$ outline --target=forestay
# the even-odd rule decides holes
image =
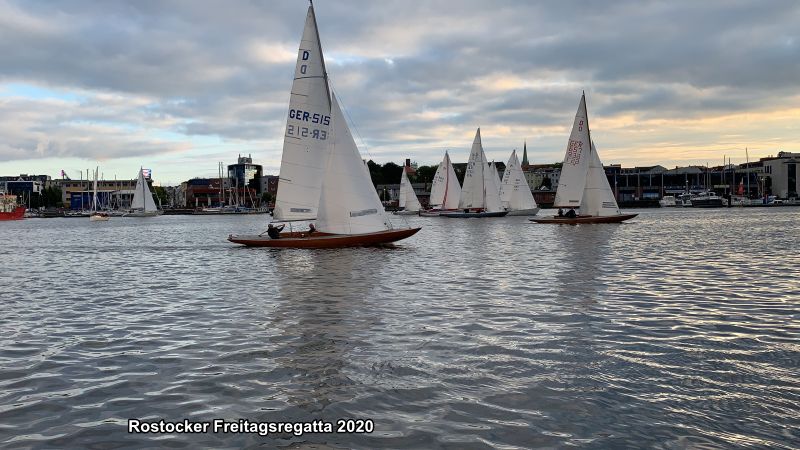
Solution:
[[[554,203],[554,207],[561,208],[576,208],[580,207],[586,183],[586,177],[590,160],[590,139],[588,118],[584,93],[581,98],[574,122],[564,158]]]
[[[333,128],[328,160],[324,171],[316,225],[319,231],[337,234],[353,234],[370,233],[392,229],[391,223],[385,212],[358,150],[335,95],[332,95],[331,119]]]
[[[284,141],[276,203],[273,214],[274,220],[309,220],[317,216],[321,188],[331,135],[331,104],[326,71],[313,7],[309,7],[299,50],[289,104],[288,116]]]

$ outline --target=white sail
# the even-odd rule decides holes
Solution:
[[[324,171],[328,156],[331,127],[331,105],[326,72],[313,7],[309,6],[308,12],[299,50],[289,104],[288,116],[283,148],[276,203],[273,214],[274,220],[308,220],[316,217]]]
[[[592,141],[590,160],[583,197],[583,201],[578,212],[582,215],[603,216],[609,216],[621,214],[601,161],[594,144]]]
[[[484,207],[487,212],[497,212],[504,211],[500,197],[500,179],[494,162],[492,162],[484,172],[484,176],[486,177],[484,197]],[[485,159],[485,155],[483,155],[484,161]]]
[[[335,95],[332,96],[331,118],[333,131],[329,141],[331,146],[322,184],[316,226],[320,232],[339,234],[357,234],[384,231],[392,228],[391,223],[382,206],[379,198],[361,158],[360,154],[348,127]]]
[[[461,189],[447,151],[445,153],[443,160],[438,167],[433,180],[429,204],[431,208],[446,210],[458,208],[461,193]]]
[[[131,209],[136,210],[140,210],[146,213],[153,213],[158,211],[154,201],[152,193],[144,176],[143,170],[140,169],[131,205]]]
[[[485,180],[484,173],[487,169],[480,136],[480,128],[478,128],[474,140],[466,169],[460,197],[459,208],[464,209],[470,208],[481,209],[485,207]]]
[[[526,180],[520,163],[514,149],[506,166],[502,182],[501,191],[501,200],[504,207],[510,211],[527,210],[533,209],[537,207],[536,203]]]
[[[401,177],[399,199],[399,207],[406,211],[418,211],[421,209],[421,205],[407,176],[405,168],[403,168]]]
[[[586,182],[586,177],[590,160],[590,142],[588,118],[584,93],[581,98],[574,122],[563,162],[555,199],[553,207],[562,208],[580,208]]]

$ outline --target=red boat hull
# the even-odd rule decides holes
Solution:
[[[613,223],[620,223],[635,217],[639,214],[628,214],[626,215],[604,216],[579,216],[572,218],[554,216],[551,218],[532,218],[528,220],[538,223],[547,224],[567,224],[571,225],[582,224]]]
[[[24,214],[26,209],[25,207],[19,206],[14,211],[10,212],[0,212],[0,221],[11,220],[20,220],[24,218]]]
[[[352,235],[344,235],[316,232],[310,236],[306,233],[301,232],[281,233],[281,239],[272,239],[266,236],[236,236],[232,235],[228,237],[228,241],[252,247],[288,248],[315,248],[319,249],[332,248],[375,246],[395,242],[411,236],[420,230],[420,228],[409,228],[411,229],[394,230]]]

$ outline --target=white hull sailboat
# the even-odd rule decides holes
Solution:
[[[97,187],[97,183],[98,173],[99,167],[97,167],[94,173],[93,189],[92,206],[92,211],[89,217],[90,221],[95,222],[105,222],[110,219],[110,215],[106,212],[98,211]]]
[[[273,217],[275,222],[287,222],[316,220],[316,230],[307,232],[293,232],[281,233],[274,238],[264,235],[230,235],[227,240],[248,246],[287,248],[331,248],[378,245],[394,242],[415,234],[420,228],[395,229],[382,205],[347,124],[336,95],[332,92],[325,66],[313,5],[310,4],[300,45],[292,89],[279,178],[279,185]]]
[[[461,187],[459,183],[447,151],[446,151],[442,161],[439,165],[433,179],[429,203],[429,209],[421,210],[419,215],[425,217],[438,217],[442,212],[457,211],[461,192]]]
[[[515,150],[513,150],[508,162],[503,176],[500,194],[503,206],[508,212],[508,216],[532,216],[537,214],[539,210],[526,180],[520,163]]]
[[[124,214],[124,217],[153,217],[163,214],[156,206],[152,193],[146,180],[142,169],[140,168],[134,193],[133,199],[131,203],[131,209],[128,213]]]
[[[439,216],[453,218],[468,218],[501,217],[509,214],[502,206],[500,198],[500,187],[498,183],[498,174],[493,164],[489,165],[482,147],[480,128],[477,128],[466,170],[459,203],[459,211],[441,213]]]
[[[564,224],[617,223],[636,217],[638,214],[621,214],[595,147],[591,139],[585,97],[583,93],[580,102],[567,147],[554,203],[554,208],[567,209],[569,213],[548,218],[533,218],[529,220],[539,223]]]
[[[400,186],[399,203],[400,210],[394,212],[394,214],[401,215],[418,215],[421,209],[421,205],[406,173],[405,166],[402,171]]]

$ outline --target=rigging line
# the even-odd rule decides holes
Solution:
[[[341,108],[347,117],[356,133],[356,134],[361,142],[363,149],[364,147],[364,152],[368,155],[368,159],[372,159],[372,156],[358,129],[343,102],[337,91],[333,87],[331,82],[330,87],[339,100]]]

